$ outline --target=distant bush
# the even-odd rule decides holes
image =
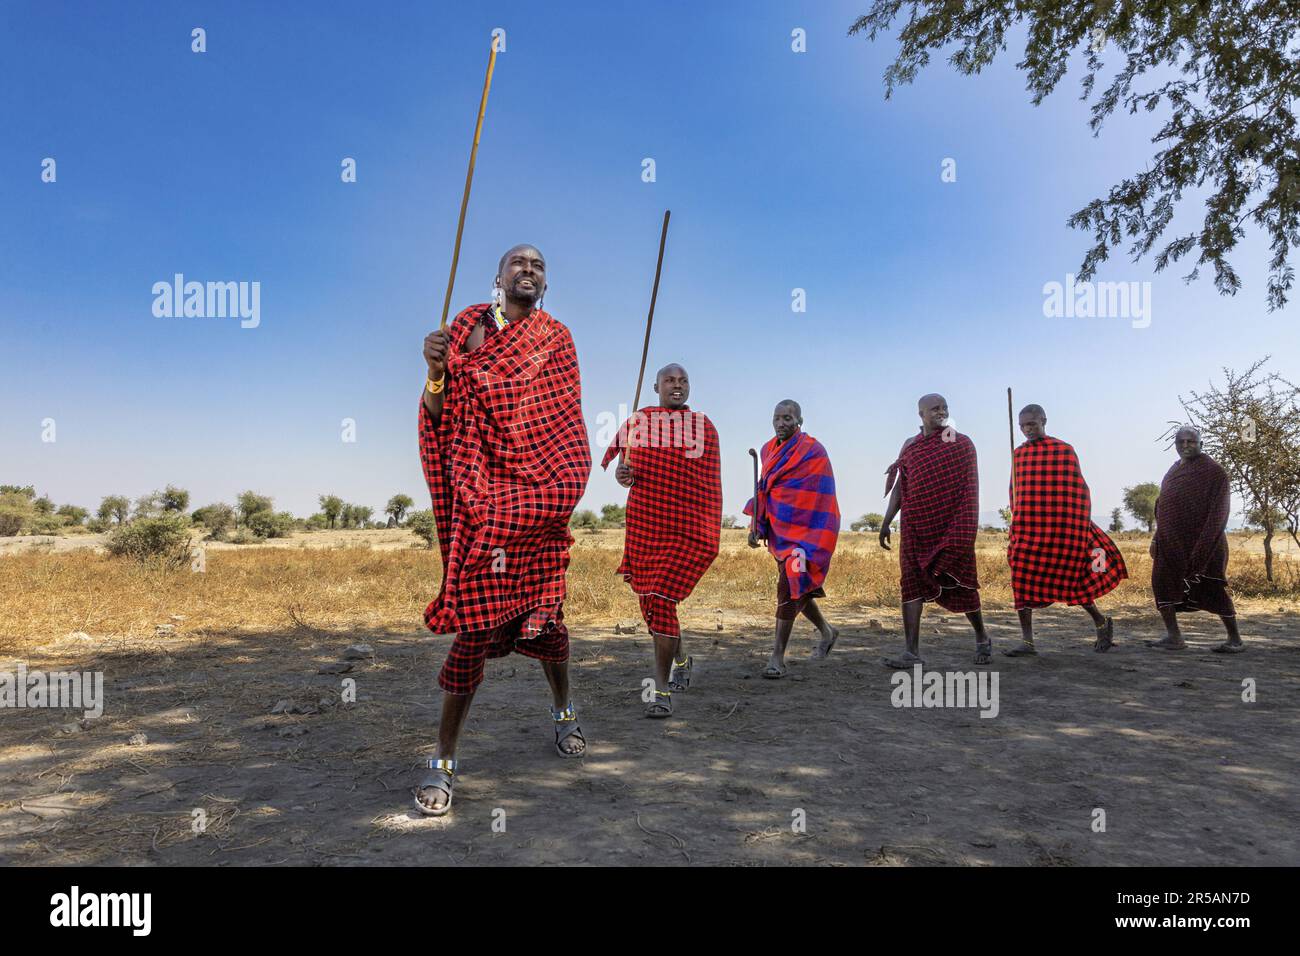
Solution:
[[[275,513],[267,510],[253,512],[247,519],[247,528],[256,536],[262,538],[281,538],[286,537],[293,531],[295,519],[292,514],[288,512]]]
[[[309,517],[304,523],[304,529],[308,531],[319,531],[328,529],[330,525],[328,517],[322,513],[316,513]]]
[[[246,527],[241,527],[228,539],[230,543],[241,545],[259,543],[265,539],[259,537],[254,534]]]
[[[66,526],[66,520],[62,517],[55,514],[36,514],[31,521],[28,529],[30,534],[45,535],[55,535],[62,534]]]
[[[406,526],[425,542],[428,548],[432,548],[436,535],[436,529],[433,512],[429,509],[408,512]]]
[[[35,516],[31,497],[20,491],[0,491],[0,537],[15,536],[28,526]]]
[[[114,556],[129,557],[141,563],[159,563],[172,568],[187,566],[191,559],[192,526],[188,517],[180,513],[170,512],[154,517],[142,518],[113,528],[106,542],[107,551]]]
[[[223,541],[227,532],[235,523],[235,511],[230,505],[219,502],[207,505],[194,511],[191,516],[193,521],[207,529],[212,540]]]
[[[579,528],[594,529],[599,527],[600,521],[595,512],[589,509],[581,509],[573,513],[570,524],[572,528]]]

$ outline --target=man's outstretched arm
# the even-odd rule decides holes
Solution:
[[[423,353],[427,366],[427,379],[423,392],[423,405],[434,427],[440,423],[445,397],[445,377],[448,334],[444,329],[428,333],[424,341]],[[430,390],[430,383],[443,386],[443,390],[436,392]]]

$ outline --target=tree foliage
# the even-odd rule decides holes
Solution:
[[[1160,112],[1163,123],[1152,139],[1157,152],[1147,165],[1068,217],[1072,227],[1093,232],[1093,244],[1083,258],[1078,277],[1085,282],[1121,245],[1135,262],[1147,255],[1163,238],[1185,193],[1205,194],[1201,227],[1168,238],[1154,256],[1156,272],[1194,254],[1195,264],[1184,279],[1194,281],[1202,266],[1211,267],[1220,294],[1235,294],[1242,282],[1228,258],[1250,223],[1264,232],[1272,246],[1266,294],[1270,310],[1284,306],[1295,275],[1288,254],[1300,238],[1300,149],[1294,105],[1300,94],[1300,49],[1294,41],[1300,24],[1300,0],[1200,0],[1180,3],[1101,0],[874,0],[873,6],[850,27],[849,35],[862,33],[872,40],[889,29],[905,8],[907,18],[899,33],[900,50],[884,75],[886,97],[915,78],[937,50],[953,45],[948,62],[962,74],[977,74],[1007,48],[1008,33],[1024,24],[1027,41],[1019,63],[1035,106],[1055,90],[1072,61],[1082,66],[1081,98],[1089,102],[1093,135],[1118,108],[1131,114]]]

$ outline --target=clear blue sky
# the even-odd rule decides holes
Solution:
[[[0,8],[0,210],[0,479],[92,507],[109,492],[137,497],[170,482],[190,489],[195,507],[252,488],[305,516],[324,492],[379,508],[399,490],[426,506],[415,437],[422,340],[440,311],[490,30],[507,30],[484,129],[453,306],[486,300],[499,254],[518,241],[537,243],[549,260],[548,310],[571,328],[580,354],[588,426],[631,400],[663,209],[674,211],[649,365],[682,362],[693,378],[692,405],[711,415],[722,437],[726,512],[739,513],[750,483],[747,450],[769,436],[772,404],[788,396],[803,403],[807,429],[830,449],[846,517],[882,508],[883,472],[916,424],[916,397],[939,390],[980,451],[983,510],[1005,504],[1008,447],[1004,387],[1047,407],[1050,431],[1078,447],[1099,515],[1119,503],[1122,486],[1160,478],[1173,456],[1156,439],[1178,412],[1177,395],[1270,352],[1279,371],[1300,378],[1300,336],[1292,309],[1270,315],[1264,306],[1265,244],[1253,234],[1235,256],[1247,288],[1233,299],[1120,256],[1098,278],[1153,282],[1151,327],[1136,330],[1127,319],[1044,318],[1042,285],[1076,270],[1089,238],[1065,226],[1067,215],[1149,160],[1151,118],[1116,117],[1093,139],[1074,70],[1046,104],[1032,108],[1012,50],[981,77],[959,77],[938,57],[917,83],[886,102],[880,77],[896,45],[845,36],[866,2],[472,4],[7,3]],[[234,319],[154,317],[152,283],[186,278],[261,282],[261,326],[246,330]],[[624,499],[611,476],[595,471],[584,506]],[[339,181],[343,157],[357,160],[358,183]],[[191,53],[192,28],[207,30],[207,53]],[[57,160],[57,183],[40,182],[43,158]],[[793,288],[806,289],[807,313],[790,311]],[[791,52],[792,29],[806,29],[807,53]],[[342,419],[356,420],[357,442],[340,441]],[[641,182],[644,157],[656,160],[657,182]],[[1191,206],[1175,224],[1193,229],[1202,213]],[[957,182],[941,181],[941,163],[956,160]],[[56,421],[57,441],[40,441],[45,418]]]

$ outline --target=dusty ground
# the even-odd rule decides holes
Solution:
[[[22,654],[27,666],[104,671],[108,702],[104,717],[81,726],[68,711],[0,710],[0,861],[23,864],[730,864],[1295,865],[1300,862],[1297,707],[1300,688],[1300,615],[1243,607],[1248,654],[1208,654],[1220,627],[1211,617],[1185,619],[1191,650],[1178,655],[1147,650],[1138,639],[1157,636],[1150,611],[1119,611],[1115,651],[1095,655],[1083,612],[1066,609],[1043,612],[1039,660],[997,660],[1001,713],[984,720],[973,710],[895,710],[880,653],[897,647],[898,614],[827,605],[845,633],[829,662],[807,662],[812,633],[804,621],[796,628],[787,680],[759,680],[769,625],[757,617],[699,615],[687,635],[697,659],[696,683],[669,721],[646,721],[637,695],[651,654],[644,634],[614,636],[610,625],[574,629],[574,684],[591,750],[584,760],[560,760],[552,746],[544,681],[535,662],[517,657],[490,663],[462,742],[462,773],[451,818],[427,821],[407,811],[417,760],[431,752],[436,701],[432,681],[447,644],[422,632],[286,630],[271,633],[167,634],[153,639],[58,638]],[[970,635],[964,619],[930,612],[923,637],[931,668],[970,670]],[[316,673],[357,640],[373,645],[375,659],[354,665],[358,702],[339,703],[342,676]],[[995,642],[1009,643],[1013,614],[989,612]],[[284,698],[316,713],[270,714]],[[1257,681],[1257,703],[1241,702],[1244,678]],[[1106,810],[1106,833],[1091,830],[1095,807]],[[806,813],[806,833],[791,832],[794,811]],[[207,814],[206,832],[193,833],[194,810]]]

